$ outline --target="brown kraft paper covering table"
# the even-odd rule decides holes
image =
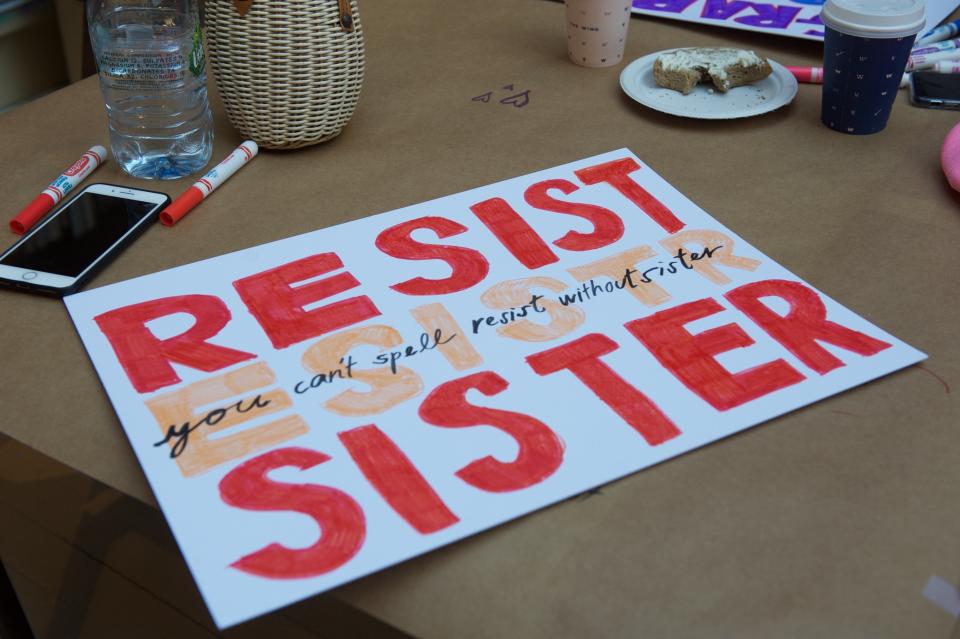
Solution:
[[[358,110],[341,137],[301,151],[264,153],[171,230],[155,225],[90,284],[99,286],[453,193],[626,146],[691,199],[787,268],[861,315],[931,356],[925,362],[601,488],[599,494],[567,501],[336,590],[338,599],[412,634],[424,637],[762,637],[949,637],[958,621],[920,595],[932,574],[960,586],[960,423],[955,390],[960,384],[960,275],[955,250],[960,233],[960,195],[950,190],[940,172],[937,151],[957,114],[913,108],[902,91],[887,130],[872,136],[842,136],[819,124],[819,86],[801,85],[795,103],[765,116],[730,122],[689,121],[648,110],[621,94],[617,76],[627,62],[644,54],[680,45],[747,47],[787,65],[818,65],[817,43],[634,17],[622,65],[587,70],[566,61],[563,5],[529,0],[366,2],[361,7],[367,41],[367,72]],[[154,503],[147,484],[61,302],[2,290],[0,321],[2,433],[146,503]],[[103,103],[94,77],[0,117],[0,170],[8,219],[90,144],[107,142]],[[110,161],[89,180],[179,192],[192,182],[147,183],[127,177]],[[240,142],[215,95],[216,161]],[[499,101],[527,89],[529,102],[521,107]],[[493,91],[487,103],[471,98]]]

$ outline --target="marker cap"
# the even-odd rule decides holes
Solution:
[[[41,193],[14,218],[10,222],[10,227],[13,232],[21,235],[30,228],[45,215],[55,206],[55,202],[50,196],[45,193]]]
[[[204,195],[200,190],[193,186],[191,186],[165,209],[160,214],[160,220],[163,225],[168,226],[172,226],[204,199]]]
[[[820,20],[827,26],[841,33],[864,38],[892,38],[912,36],[918,33],[925,25],[925,5],[923,0],[827,0],[820,13]]]

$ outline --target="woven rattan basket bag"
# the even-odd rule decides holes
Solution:
[[[354,112],[362,85],[364,66],[363,38],[356,0],[207,0],[205,6],[207,45],[214,76],[231,122],[240,133],[268,149],[291,149],[326,141],[339,134]]]

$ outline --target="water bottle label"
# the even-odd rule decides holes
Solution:
[[[108,80],[112,87],[118,89],[139,89],[154,90],[166,88],[171,82],[178,82],[184,79],[186,66],[184,56],[178,51],[135,52],[120,50],[108,50],[101,53],[98,60],[101,76]]]
[[[190,61],[189,66],[190,70],[194,75],[199,77],[204,70],[205,54],[202,39],[202,35],[199,22],[198,20],[193,35],[193,41],[190,56]]]

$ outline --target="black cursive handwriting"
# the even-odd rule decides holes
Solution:
[[[392,374],[397,374],[397,361],[401,359],[413,356],[435,348],[440,345],[446,344],[456,337],[456,332],[443,340],[442,329],[436,328],[432,335],[429,333],[422,333],[419,337],[419,348],[409,345],[405,346],[402,350],[393,350],[388,353],[382,353],[376,356],[373,363],[381,365],[389,364]]]
[[[585,282],[570,293],[562,293],[557,298],[560,303],[565,306],[590,300],[604,293],[609,293],[627,288],[635,289],[642,284],[651,283],[654,277],[662,277],[680,272],[680,269],[692,270],[696,267],[692,263],[699,260],[711,258],[723,245],[719,245],[713,248],[705,247],[702,253],[694,251],[688,252],[681,248],[670,258],[676,258],[664,264],[661,260],[657,266],[651,267],[642,271],[632,268],[626,268],[623,276],[619,279],[598,283],[593,279]],[[641,277],[633,279],[638,273]]]
[[[309,380],[297,382],[293,389],[296,394],[303,394],[310,390],[332,382],[337,379],[353,378],[352,370],[356,362],[350,354],[345,358],[340,358],[339,362],[342,366],[341,368],[333,369],[325,373],[318,373]]]
[[[662,277],[667,274],[673,274],[678,272],[677,265],[690,271],[696,267],[691,263],[699,260],[712,258],[713,254],[724,246],[720,245],[713,248],[704,247],[704,252],[700,253],[693,251],[687,253],[682,247],[678,249],[677,254],[670,256],[678,261],[672,260],[665,265],[661,262],[658,262],[658,266],[647,269],[643,271],[640,281],[644,283],[648,283],[652,282],[651,274]]]
[[[201,419],[192,426],[188,421],[179,426],[170,425],[163,440],[153,443],[155,448],[175,441],[170,450],[170,458],[176,458],[183,452],[187,445],[190,433],[203,425],[214,426],[225,418],[230,411],[234,410],[240,414],[248,412],[255,408],[264,408],[270,404],[272,400],[263,400],[261,395],[257,395],[248,405],[244,406],[242,400],[225,408],[217,408],[210,411]]]
[[[547,309],[540,306],[539,301],[545,296],[533,294],[529,302],[519,307],[513,307],[498,314],[485,316],[472,319],[472,330],[473,334],[477,334],[481,326],[505,325],[526,317],[533,312],[540,313],[546,312]]]

